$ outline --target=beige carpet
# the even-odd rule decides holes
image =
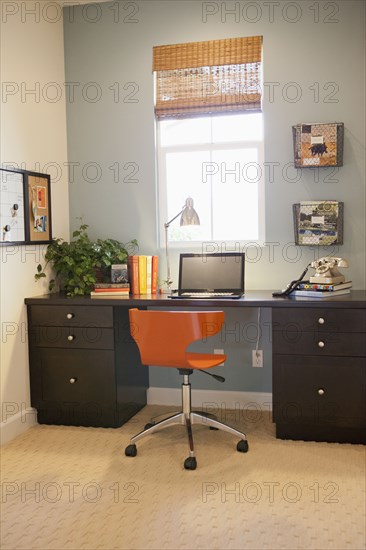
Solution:
[[[180,426],[169,428],[138,443],[138,454],[136,458],[124,457],[124,449],[132,436],[149,420],[150,416],[164,409],[150,406],[146,408],[120,429],[65,427],[38,425],[2,448],[2,515],[1,546],[3,550],[28,549],[261,549],[365,549],[365,503],[366,455],[364,446],[275,440],[273,426],[268,416],[227,415],[226,421],[247,432],[250,447],[249,454],[236,452],[236,439],[223,432],[213,431],[201,426],[194,427],[198,468],[194,471],[185,471],[182,464],[188,453],[184,429]]]

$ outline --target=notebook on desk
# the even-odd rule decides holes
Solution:
[[[227,252],[223,253],[199,254],[184,253],[180,254],[179,269],[179,281],[178,290],[172,293],[171,298],[196,299],[231,299],[236,299],[241,297],[244,293],[244,285],[245,253]]]

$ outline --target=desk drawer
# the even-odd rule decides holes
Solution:
[[[366,310],[358,309],[339,309],[325,308],[300,308],[302,309],[289,308],[273,309],[272,317],[273,331],[298,332],[302,331],[337,332],[366,332]]]
[[[360,333],[351,333],[303,332],[300,331],[296,332],[273,332],[273,354],[280,354],[299,355],[340,356],[362,357],[366,355],[366,342],[365,335]]]
[[[273,417],[275,422],[284,423],[325,423],[347,426],[364,425],[366,421],[366,366],[363,358],[355,358],[325,357],[321,358],[313,356],[304,357],[285,355],[274,356],[273,369],[273,393],[274,397],[273,410]]]
[[[32,328],[29,334],[30,341],[33,346],[40,347],[52,347],[72,349],[74,348],[85,349],[114,349],[114,337],[112,328],[104,328],[91,326],[87,327],[75,327],[37,326]]]
[[[62,349],[53,349],[39,348],[34,357],[37,362],[37,366],[39,370],[41,385],[41,392],[40,397],[42,402],[67,403],[88,403],[92,402],[96,404],[114,403],[116,399],[116,389],[114,365],[114,351],[96,350],[92,352],[85,350],[70,351]]]
[[[99,327],[113,327],[113,308],[109,306],[76,306],[71,304],[63,306],[53,306],[44,305],[30,306],[30,320],[32,326],[71,326],[88,327],[92,326]]]

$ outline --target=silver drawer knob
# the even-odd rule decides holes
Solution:
[[[322,324],[326,323],[325,322],[324,318],[320,317],[318,320],[318,323],[322,325]]]
[[[324,348],[325,347],[325,343],[323,341],[319,341],[318,343],[318,347],[320,348]]]
[[[74,314],[70,313],[69,313],[66,315],[67,319],[72,319],[74,316]]]
[[[325,393],[324,389],[318,389],[318,395],[322,395],[321,396],[325,394]]]
[[[69,384],[75,384],[77,380],[77,378],[70,378],[69,382],[71,383]]]
[[[75,337],[74,335],[70,335],[67,337],[68,341],[72,342],[70,341],[72,341],[76,338]]]

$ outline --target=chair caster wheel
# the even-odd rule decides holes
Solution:
[[[127,446],[125,450],[125,455],[128,456],[135,457],[137,454],[137,449],[135,444],[131,444]]]
[[[187,470],[195,470],[197,466],[197,462],[195,457],[189,457],[185,460],[184,464],[184,468]]]
[[[245,453],[248,452],[249,448],[248,441],[244,440],[240,440],[237,444],[237,451]]]
[[[145,431],[146,430],[154,426],[156,424],[152,422],[153,423],[147,423],[144,427]]]

